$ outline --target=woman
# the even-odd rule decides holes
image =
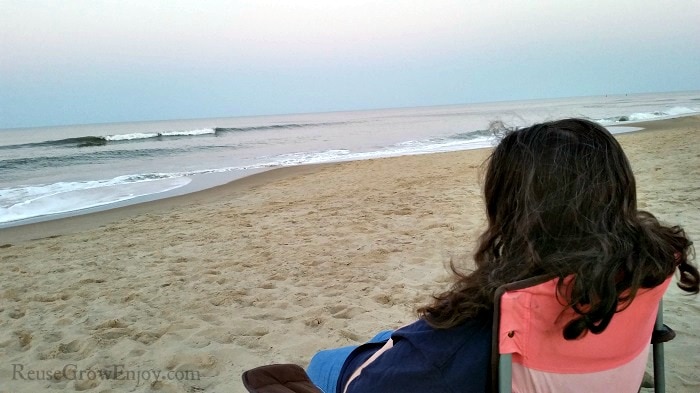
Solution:
[[[494,292],[500,285],[544,274],[557,274],[563,287],[563,278],[571,275],[575,278],[563,293],[571,293],[568,303],[579,316],[567,324],[561,335],[573,341],[587,333],[598,334],[605,330],[617,310],[633,301],[638,289],[658,286],[678,269],[680,273],[679,288],[698,294],[700,278],[697,268],[688,262],[691,244],[680,227],[661,225],[651,213],[637,210],[635,180],[627,159],[618,143],[605,128],[586,120],[566,119],[536,125],[507,133],[488,160],[484,189],[488,227],[481,236],[474,257],[477,269],[465,275],[453,267],[456,281],[450,290],[435,297],[432,303],[419,309],[420,320],[392,333],[388,341],[377,340],[354,349],[345,349],[341,366],[331,367],[334,351],[318,353],[309,368],[309,375],[319,385],[336,385],[323,387],[325,392],[365,392],[488,391],[491,330]]]

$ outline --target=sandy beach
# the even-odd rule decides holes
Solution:
[[[77,391],[106,392],[245,392],[239,377],[244,370],[270,363],[296,363],[304,366],[319,349],[360,344],[379,330],[397,327],[415,319],[415,309],[450,284],[447,266],[452,258],[469,269],[470,255],[485,221],[481,196],[480,169],[489,149],[276,169],[197,193],[93,214],[0,230],[0,392]],[[682,225],[691,239],[700,240],[700,116],[640,124],[646,131],[618,135],[637,176],[639,205],[665,222]],[[700,392],[700,301],[672,286],[665,298],[665,320],[679,335],[666,346],[667,392]],[[103,375],[111,370],[122,371],[119,378]]]

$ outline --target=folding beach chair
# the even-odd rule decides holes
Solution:
[[[607,328],[600,334],[588,333],[576,340],[565,340],[562,333],[565,325],[577,315],[572,309],[561,304],[561,298],[556,295],[558,278],[550,276],[532,278],[500,287],[495,295],[494,334],[492,352],[492,384],[494,393],[515,392],[519,393],[550,392],[562,393],[619,392],[637,393],[640,389],[646,367],[650,342],[654,341],[654,375],[655,393],[664,392],[663,343],[673,338],[676,334],[662,323],[661,299],[670,282],[670,277],[663,284],[651,289],[640,289],[636,297],[627,308],[615,314]]]

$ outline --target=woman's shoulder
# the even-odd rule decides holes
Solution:
[[[464,354],[471,354],[488,352],[485,357],[489,359],[492,334],[492,317],[472,318],[457,326],[447,329],[438,329],[429,325],[424,319],[420,319],[413,323],[395,331],[391,336],[395,346],[403,341],[414,349],[422,353],[426,360],[436,365],[444,364]]]
[[[348,392],[397,392],[456,391],[486,392],[488,387],[491,340],[491,325],[489,319],[471,319],[460,325],[449,329],[435,329],[424,320],[419,320],[392,333],[393,346],[365,368],[357,379],[351,383]]]
[[[392,337],[424,337],[429,338],[433,337],[438,338],[443,338],[456,337],[461,335],[486,332],[490,335],[492,327],[492,315],[469,318],[461,324],[451,328],[436,328],[430,325],[425,319],[421,318],[410,324],[398,329],[393,332]]]

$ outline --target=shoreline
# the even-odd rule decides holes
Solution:
[[[13,243],[70,233],[83,229],[107,224],[116,220],[145,213],[154,213],[167,210],[182,203],[199,202],[207,200],[215,200],[228,193],[237,193],[244,192],[251,187],[299,174],[311,173],[317,168],[330,165],[336,165],[351,161],[343,161],[315,164],[310,164],[273,168],[256,172],[212,187],[204,187],[192,192],[179,193],[178,189],[174,190],[175,195],[162,197],[154,194],[133,198],[137,200],[146,199],[142,201],[125,201],[98,207],[56,214],[56,218],[48,218],[44,216],[29,218],[27,223],[21,223],[4,227],[0,226],[0,246]],[[633,127],[641,129],[616,134],[616,139],[623,135],[656,131],[668,128],[670,123],[679,124],[689,123],[683,119],[700,118],[700,116],[685,116],[675,118],[616,125],[607,127]],[[447,154],[475,150],[488,150],[492,148],[480,148],[448,152],[428,153],[432,154]],[[369,160],[405,157],[404,156],[375,158]]]
[[[337,165],[349,162],[366,160],[354,160],[313,164],[307,164],[259,170],[247,175],[224,182],[213,180],[214,186],[195,186],[195,190],[190,192],[185,191],[190,185],[166,192],[162,196],[157,193],[141,196],[131,199],[95,207],[53,214],[48,216],[38,216],[25,219],[16,224],[11,221],[0,226],[0,246],[13,243],[70,233],[85,228],[107,224],[119,219],[145,213],[152,213],[169,209],[179,204],[194,201],[216,200],[223,194],[245,192],[248,188],[301,173],[311,173],[317,168],[330,165]],[[669,124],[681,124],[692,123],[694,119],[700,119],[699,115],[692,115],[660,120],[631,122],[605,127],[638,128],[638,130],[622,132],[614,135],[618,138],[623,135],[659,131],[673,126]],[[490,150],[490,147],[427,154],[446,154],[477,150]],[[404,156],[371,158],[370,160],[406,157]]]
[[[0,228],[0,237],[2,244],[9,244],[51,237],[64,235],[109,224],[115,221],[128,218],[147,213],[154,214],[165,212],[178,206],[188,204],[210,202],[222,199],[226,196],[234,196],[257,186],[292,176],[310,173],[317,167],[334,164],[314,164],[275,168],[248,175],[219,185],[184,194],[150,200],[112,208],[101,209],[93,212],[81,212],[74,215]]]

